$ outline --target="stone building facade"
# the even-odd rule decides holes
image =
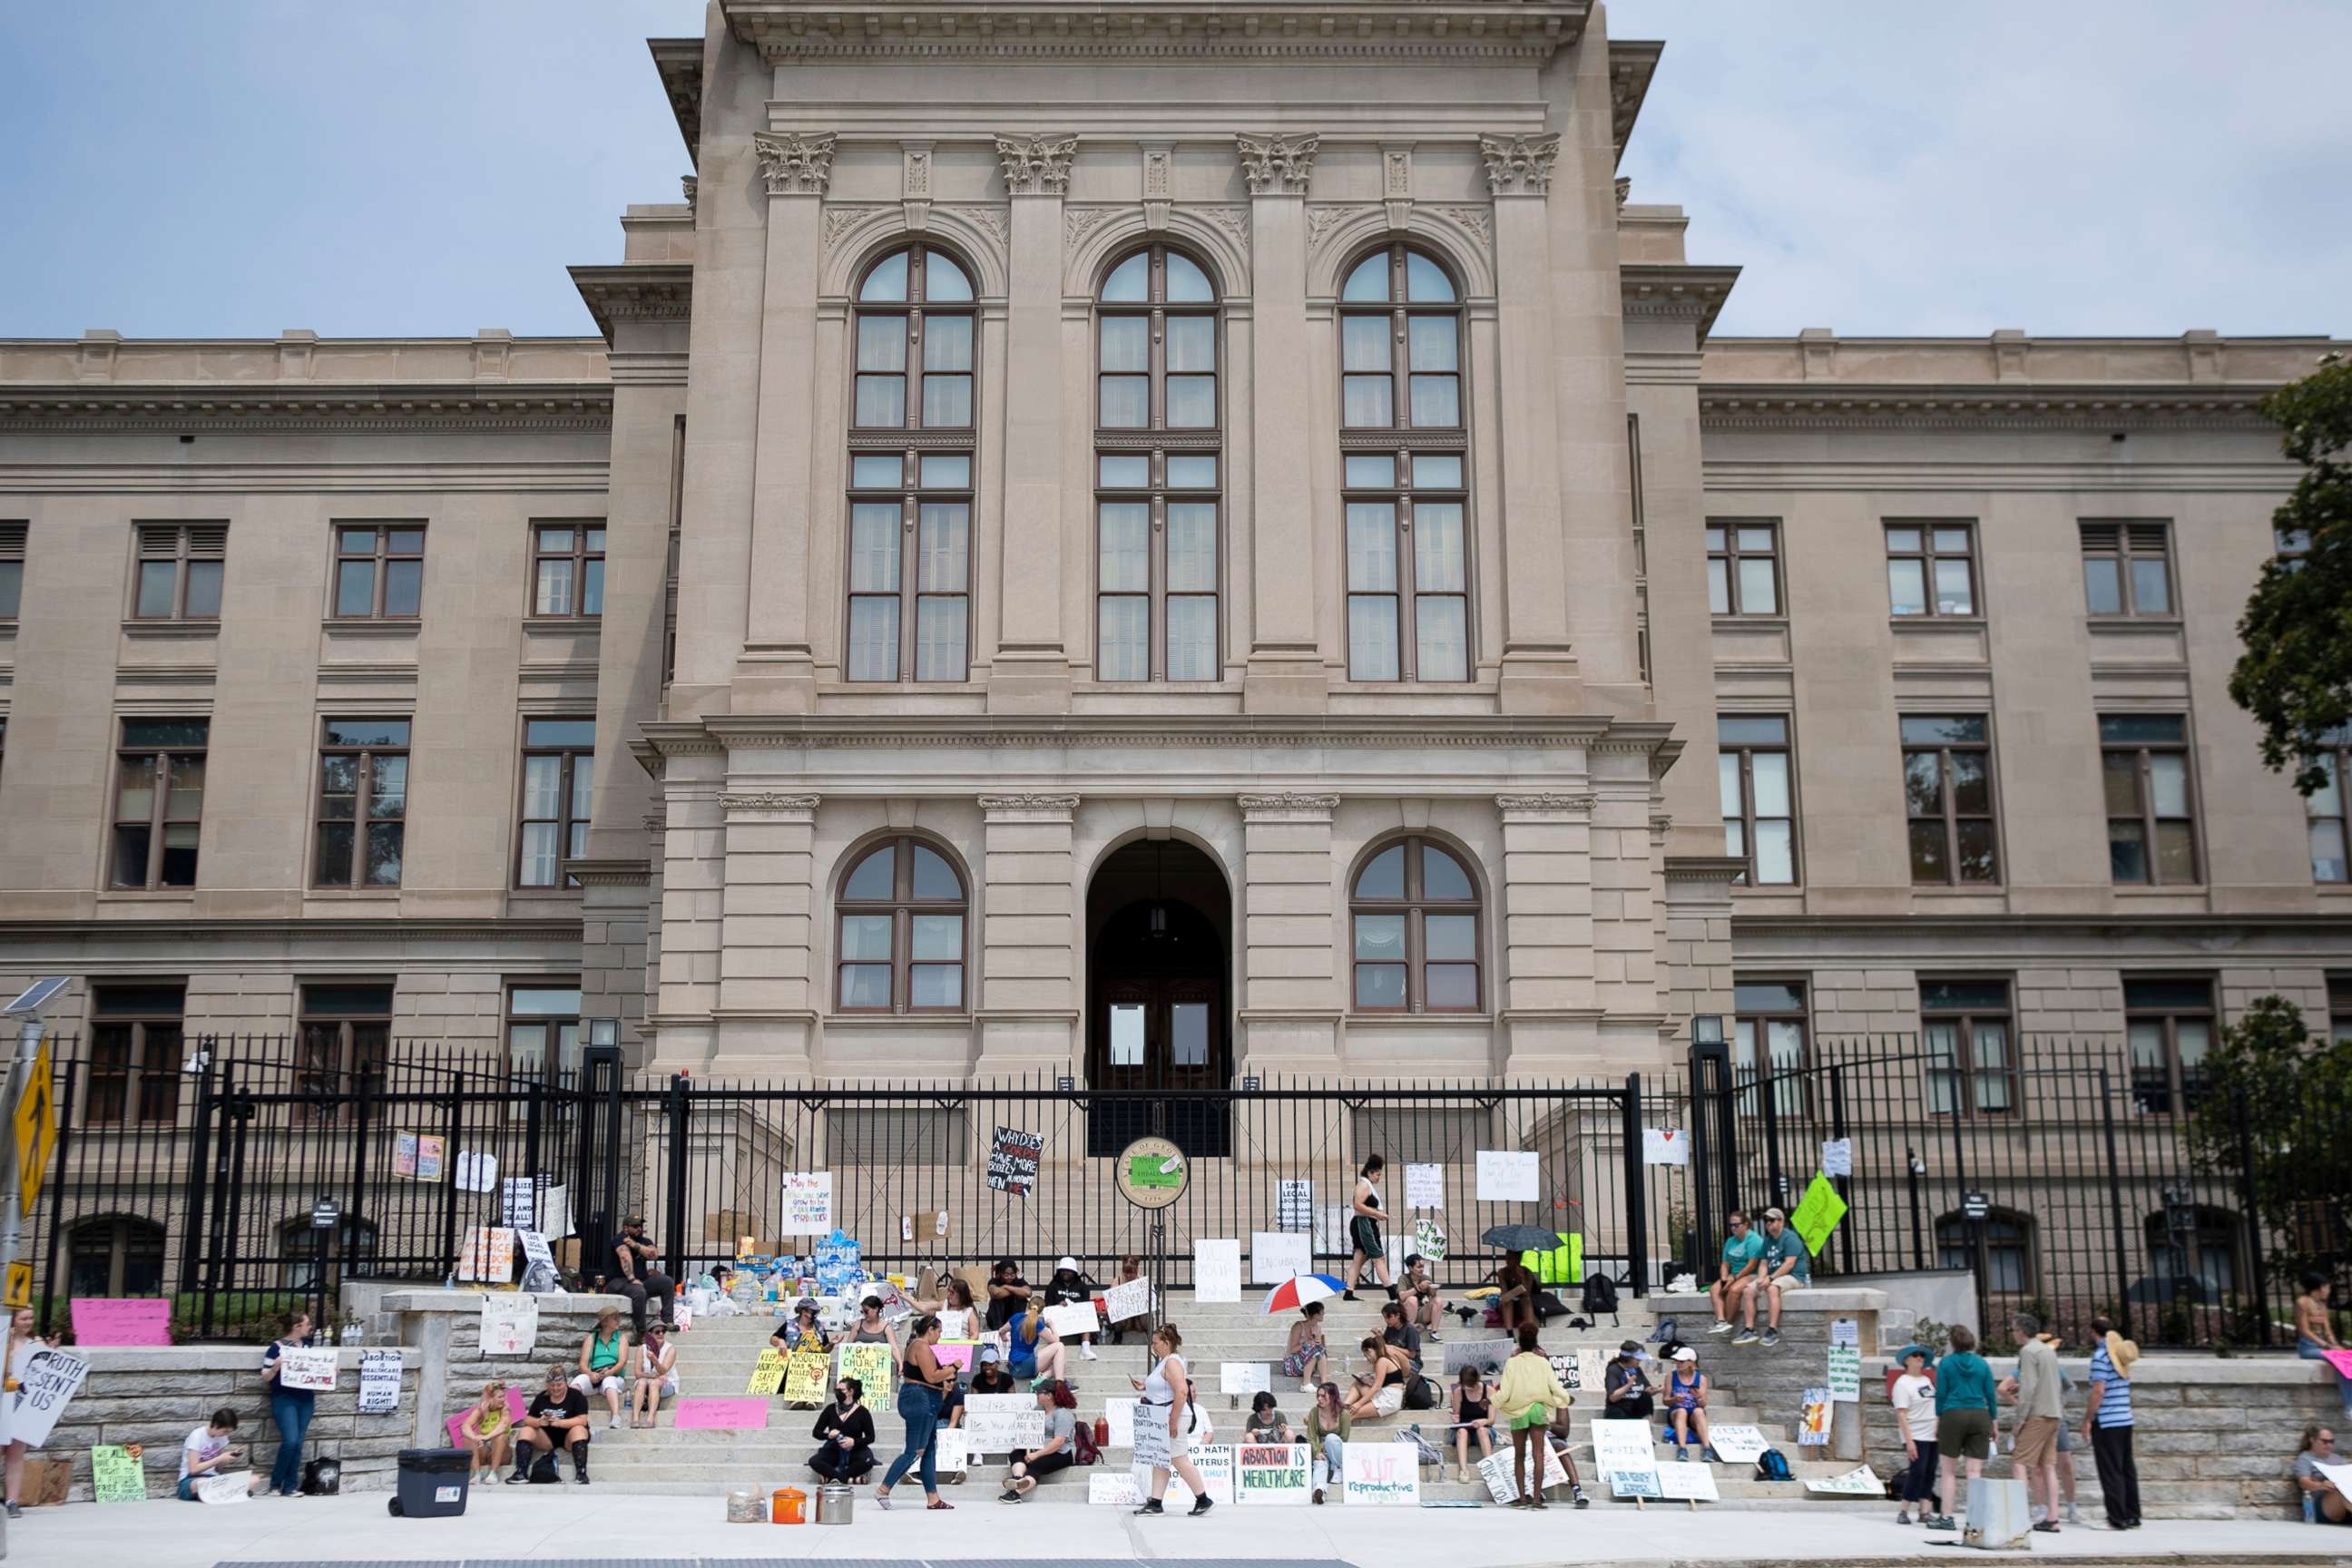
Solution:
[[[413,1035],[546,1062],[609,1039],[640,1068],[786,1077],[955,1079],[1024,1071],[1178,1089],[1276,1072],[1410,1077],[1615,1073],[1676,1061],[1696,1016],[1726,1016],[1748,1059],[1769,1063],[1829,1035],[1927,1031],[1996,1075],[2025,1034],[2129,1037],[2175,1089],[2216,1021],[2272,989],[2352,1024],[2343,831],[2266,772],[2224,689],[2237,616],[2294,475],[2252,403],[2331,347],[2325,339],[1723,339],[1709,332],[1738,268],[1688,261],[1680,209],[1631,202],[1616,173],[1661,46],[1612,40],[1591,0],[1085,8],[1062,0],[920,8],[714,0],[707,37],[651,46],[692,163],[684,203],[630,208],[619,262],[572,268],[599,338],[0,342],[0,972],[77,976],[64,1023],[104,1042],[124,1110],[202,1032],[300,1032],[328,1067]]]

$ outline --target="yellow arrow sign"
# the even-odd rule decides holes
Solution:
[[[5,1291],[0,1291],[0,1305],[11,1310],[31,1305],[32,1267],[29,1261],[15,1261],[6,1266]]]
[[[15,1109],[13,1116],[20,1187],[20,1212],[29,1216],[37,1201],[56,1140],[57,1128],[48,1045],[45,1040],[39,1048],[32,1072]]]

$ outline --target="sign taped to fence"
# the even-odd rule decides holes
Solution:
[[[1481,1150],[1476,1152],[1476,1199],[1480,1202],[1534,1202],[1539,1198],[1539,1177],[1538,1157],[1533,1152]]]
[[[1423,1217],[1413,1220],[1412,1248],[1431,1263],[1443,1262],[1447,1255],[1447,1240],[1445,1233],[1435,1221]]]
[[[1751,1464],[1762,1456],[1768,1446],[1759,1426],[1753,1425],[1731,1425],[1715,1424],[1710,1428],[1714,1445],[1720,1458],[1728,1464]]]
[[[844,1377],[857,1377],[865,1393],[865,1403],[875,1409],[893,1409],[895,1395],[893,1382],[894,1360],[892,1350],[887,1343],[869,1342],[842,1345],[838,1352],[838,1373]]]
[[[485,1152],[467,1151],[459,1153],[456,1163],[454,1184],[459,1192],[488,1193],[499,1190],[499,1163],[495,1155]]]
[[[1239,1240],[1230,1238],[1196,1238],[1194,1242],[1194,1300],[1205,1303],[1236,1303],[1240,1301],[1242,1282]]]
[[[830,1358],[819,1352],[795,1352],[785,1363],[782,1393],[787,1401],[814,1405],[825,1404],[828,1396]]]
[[[543,1233],[528,1229],[519,1229],[516,1233],[517,1241],[523,1252],[528,1269],[541,1268],[552,1270],[555,1266],[549,1242]]]
[[[1431,1163],[1410,1163],[1405,1167],[1405,1205],[1410,1208],[1443,1209],[1444,1205],[1444,1165]]]
[[[131,1456],[125,1445],[100,1444],[91,1447],[94,1500],[102,1503],[145,1500],[147,1496],[142,1458]]]
[[[30,1449],[44,1447],[61,1412],[84,1385],[90,1366],[86,1358],[70,1351],[45,1346],[33,1352],[19,1377],[20,1387],[5,1427],[7,1439],[24,1442]]]
[[[1276,1183],[1276,1229],[1286,1231],[1309,1231],[1313,1222],[1313,1182],[1308,1179],[1278,1179]]]
[[[1046,1439],[1047,1415],[1032,1394],[967,1394],[965,1429],[969,1435],[970,1452],[985,1455],[1006,1454],[1016,1448],[1028,1449],[1042,1447]]]
[[[1093,1302],[1088,1300],[1043,1309],[1041,1315],[1045,1325],[1065,1340],[1099,1332],[1101,1328],[1099,1317]],[[1234,1300],[1239,1300],[1237,1290]]]
[[[833,1172],[785,1173],[782,1181],[782,1211],[776,1229],[781,1236],[828,1236],[834,1227],[833,1208]]]
[[[1251,1238],[1250,1279],[1253,1284],[1281,1284],[1297,1275],[1312,1272],[1313,1252],[1309,1237],[1295,1232],[1254,1232]]]
[[[761,1349],[745,1388],[745,1394],[772,1396],[778,1393],[787,1376],[788,1365],[785,1355],[772,1347]]]
[[[515,1235],[513,1228],[503,1226],[478,1226],[469,1228],[462,1238],[455,1278],[461,1281],[503,1284],[512,1279]]]
[[[1494,1502],[1507,1506],[1518,1496],[1514,1454],[1507,1447],[1482,1459],[1476,1468]],[[1566,1471],[1558,1454],[1548,1440],[1538,1440],[1535,1446],[1543,1453],[1543,1488],[1548,1489],[1567,1485]]]
[[[338,1352],[331,1347],[320,1348],[290,1348],[282,1351],[278,1357],[278,1384],[288,1389],[322,1392],[334,1390],[337,1382]]]
[[[1643,1128],[1643,1161],[1645,1164],[1687,1167],[1689,1163],[1690,1142],[1685,1130]]]
[[[417,1176],[418,1158],[418,1136],[412,1132],[400,1132],[395,1135],[393,1170],[395,1176],[414,1180]]]
[[[520,1293],[493,1293],[485,1295],[481,1310],[479,1341],[484,1356],[519,1356],[530,1354],[536,1339],[539,1312],[537,1297]]]
[[[1044,1136],[1001,1126],[994,1129],[987,1167],[987,1185],[992,1189],[1024,1198],[1033,1192],[1040,1173]]]
[[[402,1353],[397,1349],[377,1349],[362,1351],[359,1372],[359,1409],[362,1414],[375,1415],[392,1414],[397,1410],[401,1390]]]
[[[1234,1500],[1240,1506],[1305,1506],[1310,1502],[1311,1482],[1310,1448],[1306,1444],[1242,1445],[1235,1447]]]
[[[421,1181],[438,1182],[444,1178],[447,1140],[445,1136],[436,1134],[418,1134],[415,1177]]]
[[[1853,1173],[1853,1146],[1851,1138],[1840,1138],[1823,1141],[1821,1146],[1821,1171],[1827,1175],[1850,1177]]]
[[[1420,1473],[1417,1447],[1413,1443],[1350,1441],[1343,1443],[1342,1475],[1342,1501],[1350,1506],[1418,1506]]]
[[[1848,1205],[1825,1174],[1817,1173],[1809,1185],[1803,1198],[1790,1220],[1790,1226],[1797,1231],[1811,1254],[1818,1256],[1832,1233],[1848,1211]]]
[[[540,1195],[546,1188],[547,1183],[545,1176],[508,1176],[501,1179],[501,1222],[520,1230],[532,1228],[537,1224]]]

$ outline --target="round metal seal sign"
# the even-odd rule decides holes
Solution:
[[[1128,1201],[1139,1208],[1153,1212],[1167,1207],[1181,1197],[1189,1183],[1189,1164],[1181,1152],[1168,1139],[1149,1135],[1132,1142],[1118,1157],[1116,1178],[1118,1189]]]

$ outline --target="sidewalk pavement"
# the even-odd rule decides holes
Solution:
[[[922,1511],[917,1489],[887,1514],[861,1491],[855,1523],[845,1528],[726,1524],[721,1497],[618,1496],[569,1486],[478,1492],[461,1519],[391,1519],[383,1492],[210,1507],[162,1500],[138,1504],[79,1504],[33,1510],[7,1526],[8,1568],[210,1568],[226,1563],[674,1562],[730,1558],[917,1562],[1217,1560],[1291,1565],[1340,1561],[1359,1568],[1545,1568],[1564,1563],[1937,1563],[1965,1568],[1990,1554],[1956,1552],[1951,1534],[1924,1532],[1868,1515],[1794,1509],[1710,1511],[1601,1503],[1580,1514],[1559,1505],[1539,1516],[1503,1509],[1220,1508],[1207,1519],[1136,1518],[1123,1510],[1002,1506],[982,1491],[946,1514]],[[2352,1529],[2267,1521],[2156,1521],[2126,1535],[2087,1526],[2034,1538],[2031,1558],[2117,1563],[2352,1563]]]

